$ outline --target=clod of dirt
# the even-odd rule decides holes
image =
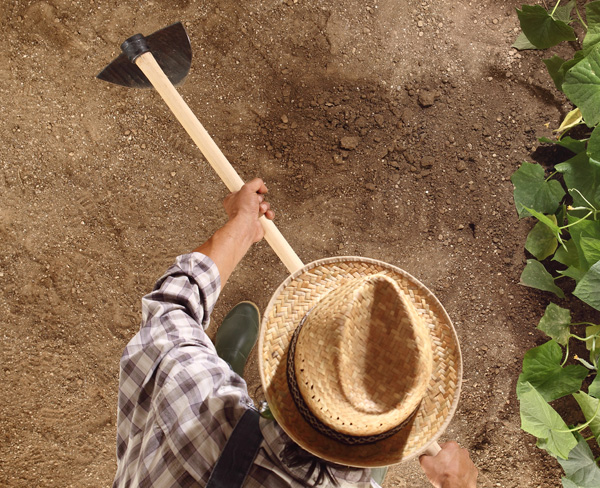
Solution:
[[[438,92],[426,90],[422,90],[419,94],[418,99],[419,104],[423,107],[429,107],[433,105],[436,100],[439,96]]]
[[[433,167],[435,160],[433,157],[429,156],[424,156],[420,163],[420,164],[422,168],[427,169]]]
[[[456,170],[459,172],[466,170],[467,166],[464,160],[459,160],[457,164],[456,165]]]
[[[349,150],[353,150],[357,148],[357,147],[360,142],[360,138],[355,136],[344,136],[346,137],[342,137],[340,143],[340,147],[343,149]]]

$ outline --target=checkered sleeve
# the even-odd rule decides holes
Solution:
[[[197,252],[178,257],[175,263],[157,283],[153,291],[142,299],[142,324],[140,330],[127,346],[121,360],[118,419],[117,417],[117,472],[113,486],[180,486],[187,483],[205,482],[220,452],[238,419],[251,403],[243,380],[232,372],[228,365],[217,356],[215,348],[205,332],[211,313],[220,291],[220,277],[215,264],[207,257]]]

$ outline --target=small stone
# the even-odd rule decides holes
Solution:
[[[433,105],[437,97],[435,92],[434,92],[427,90],[423,90],[419,93],[418,100],[419,104],[423,107],[429,107]]]
[[[176,171],[175,173],[174,171],[170,173],[171,177],[175,177],[176,175]]]
[[[456,170],[459,172],[461,172],[467,169],[467,166],[464,160],[459,160],[457,164],[456,165]]]
[[[343,248],[345,247],[343,243],[340,243],[338,247],[339,250],[345,249]]]
[[[496,18],[495,17],[492,21],[492,23],[496,25],[497,24],[499,23],[499,20]]]
[[[333,162],[336,164],[343,164],[343,159],[341,155],[339,154],[334,154],[332,158],[333,158]]]
[[[375,185],[372,183],[367,183],[366,185],[365,183],[365,188],[370,191],[375,191],[376,189]]]
[[[281,120],[284,124],[286,124],[290,121],[289,120],[286,114],[282,115]]]
[[[433,157],[429,156],[424,156],[420,163],[420,164],[422,168],[427,169],[433,167],[435,160]]]
[[[340,148],[348,150],[352,150],[356,149],[360,141],[360,138],[355,136],[344,136],[343,138],[342,136],[340,143]]]
[[[423,27],[424,26],[424,22],[421,20],[420,19],[417,23],[418,28],[419,27]]]

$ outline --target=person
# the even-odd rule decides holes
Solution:
[[[177,257],[174,263],[158,281],[153,291],[142,299],[142,322],[140,330],[127,345],[120,362],[117,431],[117,468],[113,488],[133,486],[149,487],[205,486],[239,419],[254,406],[241,375],[245,361],[256,340],[259,326],[259,311],[250,302],[242,302],[227,315],[217,333],[216,348],[205,332],[219,294],[233,271],[251,246],[264,237],[259,215],[273,220],[274,213],[265,199],[267,188],[262,180],[257,178],[247,183],[237,192],[229,194],[223,202],[229,220],[208,239],[191,253]],[[245,487],[329,486],[378,487],[378,483],[371,478],[371,469],[338,465],[316,458],[295,444],[277,422],[260,419],[262,441],[245,479]],[[420,464],[430,482],[437,488],[470,488],[476,486],[477,471],[467,451],[454,442],[448,442],[436,456],[421,455]],[[242,337],[234,337],[230,330],[237,330]]]

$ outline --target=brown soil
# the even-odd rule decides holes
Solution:
[[[139,325],[141,298],[177,255],[191,250],[224,222],[225,188],[155,92],[112,86],[94,77],[117,54],[120,42],[137,32],[147,34],[182,19],[190,35],[195,61],[181,93],[244,179],[260,176],[267,181],[277,224],[304,262],[335,255],[361,255],[396,264],[420,279],[438,295],[456,325],[464,356],[464,384],[459,409],[445,437],[468,447],[481,473],[482,487],[559,487],[561,474],[557,462],[534,447],[534,439],[520,431],[519,411],[514,389],[524,351],[544,340],[534,327],[551,297],[517,284],[525,259],[523,245],[531,222],[517,220],[509,178],[523,160],[531,160],[539,136],[548,136],[570,107],[557,94],[537,53],[518,53],[509,47],[516,36],[518,1],[368,0],[217,0],[133,1],[7,0],[1,3],[0,100],[2,115],[0,157],[0,344],[2,353],[0,415],[0,485],[10,487],[109,487],[115,470],[115,424],[119,356]],[[262,309],[287,272],[264,241],[252,250],[229,281],[213,314],[215,325],[239,299],[253,299]],[[392,468],[385,487],[429,487],[415,461]],[[254,357],[247,371],[252,394],[260,387]]]

